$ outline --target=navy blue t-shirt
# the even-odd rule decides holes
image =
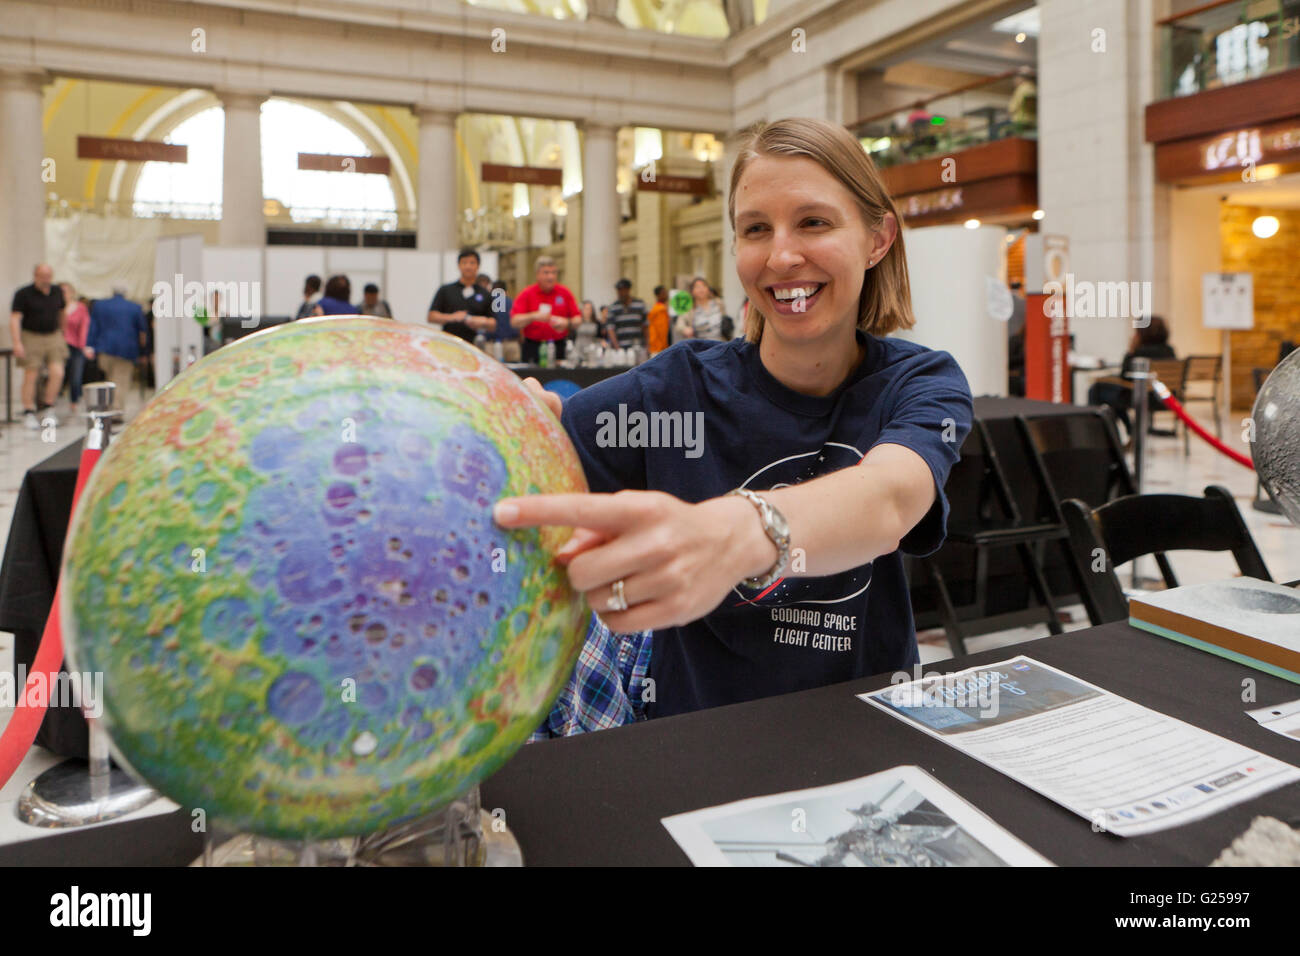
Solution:
[[[910,600],[900,552],[921,556],[935,551],[943,542],[948,507],[942,488],[972,422],[972,399],[967,381],[951,355],[897,339],[879,339],[858,332],[867,352],[861,364],[834,393],[823,397],[801,394],[782,385],[763,367],[757,346],[744,342],[682,341],[635,369],[586,388],[565,402],[562,420],[579,453],[591,491],[657,490],[693,503],[720,496],[740,486],[760,491],[796,484],[858,463],[873,446],[887,442],[912,449],[931,467],[937,499],[926,517],[903,538],[899,549],[859,568],[824,577],[788,576],[762,593],[737,586],[717,608],[695,623],[654,632],[650,670],[655,692],[646,713],[663,716],[784,693],[911,667],[918,659]]]

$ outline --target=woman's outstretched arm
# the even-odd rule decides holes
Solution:
[[[695,620],[713,610],[740,580],[765,574],[776,561],[777,549],[767,537],[754,504],[738,496],[726,496],[691,504],[661,492],[626,491],[614,494],[542,495],[503,499],[496,508],[497,523],[506,528],[551,525],[575,527],[575,539],[560,552],[574,588],[585,593],[592,607],[614,631],[635,631],[676,626]],[[926,515],[936,496],[931,469],[917,453],[901,445],[881,444],[872,449],[859,464],[798,485],[760,493],[785,515],[790,528],[791,550],[803,575],[827,575],[856,567],[896,550],[902,537]],[[623,580],[627,611],[608,610],[613,582]]]

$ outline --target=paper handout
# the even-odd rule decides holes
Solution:
[[[917,766],[902,766],[843,783],[749,799],[664,818],[662,823],[696,866],[864,866],[869,867],[1046,866],[1050,863]]]
[[[1003,773],[1091,821],[1094,829],[1125,836],[1154,832],[1190,822],[1300,779],[1300,769],[1118,696],[1030,658],[1022,656],[949,675],[926,677],[859,697]]]

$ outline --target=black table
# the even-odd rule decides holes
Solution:
[[[25,476],[18,495],[0,570],[0,630],[12,632],[15,638],[14,664],[31,667],[54,597],[75,487],[82,442],[77,440],[31,468]],[[87,756],[88,729],[78,707],[51,707],[47,712],[36,740],[38,744],[64,756]]]
[[[542,386],[556,380],[568,380],[583,388],[626,371],[628,367],[583,367],[568,369],[561,367],[545,367],[530,365],[509,364],[508,368],[522,378],[532,377],[538,379]]]
[[[665,816],[745,798],[840,782],[905,764],[919,765],[1051,861],[1061,865],[1206,865],[1261,814],[1293,822],[1300,814],[1300,785],[1292,784],[1202,820],[1160,833],[1127,839],[1092,831],[1091,823],[969,757],[857,699],[854,695],[890,685],[888,675],[574,737],[528,745],[481,788],[484,808],[502,810],[530,865],[685,865],[688,861],[659,822]],[[1262,729],[1242,710],[1296,698],[1294,684],[1118,623],[944,662],[946,672],[1023,653],[1142,704],[1288,762],[1300,762],[1300,744]],[[201,853],[200,836],[192,832],[189,809],[163,816],[0,847],[0,865],[184,865]],[[1255,680],[1259,704],[1242,704],[1243,678]]]

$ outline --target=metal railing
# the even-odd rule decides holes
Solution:
[[[1219,0],[1157,22],[1160,32],[1164,97],[1183,96],[1244,82],[1300,66],[1300,0]]]
[[[205,221],[219,221],[222,216],[222,205],[217,203],[151,202],[130,201],[94,202],[81,200],[51,199],[46,202],[46,215],[50,218],[68,218],[78,215],[94,215],[106,218],[167,219]],[[280,206],[278,215],[266,216],[267,227],[306,226],[383,231],[395,231],[415,228],[415,217],[413,213],[380,210],[363,210],[326,207]]]
[[[863,118],[849,127],[880,168],[908,163],[1011,137],[1037,138],[1037,92],[1034,73],[1027,69],[1004,72],[934,96]]]

